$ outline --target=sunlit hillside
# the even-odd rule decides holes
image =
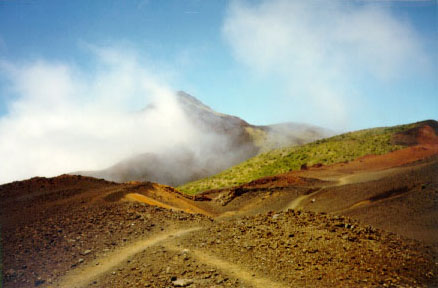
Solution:
[[[305,145],[276,149],[256,156],[248,160],[230,168],[214,176],[188,183],[177,188],[188,194],[195,194],[207,190],[220,188],[237,185],[251,181],[261,177],[270,176],[294,170],[300,169],[301,165],[306,164],[309,166],[319,163],[326,165],[329,164],[352,160],[359,157],[370,154],[380,155],[403,148],[403,146],[394,144],[392,140],[392,134],[399,132],[415,127],[416,123],[398,126],[368,129],[343,134],[313,142]]]

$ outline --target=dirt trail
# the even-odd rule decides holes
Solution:
[[[79,287],[85,287],[102,274],[109,271],[111,269],[116,267],[121,263],[136,254],[151,246],[155,245],[168,239],[174,237],[178,237],[191,232],[201,229],[200,227],[191,228],[178,230],[160,234],[144,240],[139,241],[113,252],[109,255],[93,261],[90,264],[72,271],[65,276],[57,283],[49,287],[64,287],[68,288]]]
[[[287,211],[289,209],[297,209],[302,202],[310,197],[310,195],[302,195],[300,196],[299,196],[289,203],[284,210],[285,211]]]
[[[284,211],[286,211],[290,209],[296,209],[300,208],[301,203],[308,199],[309,198],[314,196],[319,193],[323,192],[324,188],[328,186],[324,186],[318,189],[318,190],[306,195],[301,195],[296,198],[289,203],[283,210]]]
[[[234,263],[229,262],[219,258],[198,250],[189,250],[190,255],[194,257],[198,261],[204,264],[213,266],[232,277],[238,278],[243,282],[253,287],[260,288],[265,288],[267,287],[276,288],[289,287],[285,285],[277,282],[276,282],[264,277],[257,275],[253,272],[242,267]],[[164,246],[171,250],[179,252],[183,251],[183,248],[168,244]]]
[[[350,184],[354,184],[373,181],[377,180],[400,173],[408,171],[412,171],[413,167],[397,167],[389,169],[374,171],[359,171],[355,173],[341,176],[325,177],[320,177],[319,180],[331,181],[335,181],[335,186],[341,186]],[[330,186],[325,186],[320,189],[310,194],[306,195],[301,195],[293,200],[285,207],[284,211],[287,211],[289,209],[296,209],[300,208],[301,203],[319,193],[323,192],[324,188]],[[365,205],[371,202],[367,200],[358,202],[348,209],[355,208],[359,206]],[[427,164],[416,165],[417,169],[425,166]],[[337,211],[338,212],[344,211],[346,209]]]

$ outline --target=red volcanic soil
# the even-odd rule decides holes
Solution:
[[[294,176],[295,175],[281,175],[261,178],[242,185],[242,187],[246,188],[253,187],[265,188],[274,187],[281,187],[293,185],[303,185],[307,182],[302,179],[302,178]]]
[[[343,172],[387,169],[404,165],[438,154],[438,124],[434,121],[424,121],[425,124],[408,130],[404,132],[397,133],[392,137],[392,141],[394,144],[410,146],[406,148],[382,155],[366,155],[348,163],[340,163],[328,166],[310,168],[310,170],[319,171],[332,171]],[[295,173],[299,175],[304,174],[309,174],[307,171]]]
[[[392,141],[394,144],[411,146],[421,144],[438,144],[438,125],[436,121],[425,121],[423,125],[410,129],[404,132],[396,133],[393,137]]]
[[[438,145],[422,145],[424,144],[415,146],[399,150],[389,153],[382,155],[368,155],[357,159],[351,162],[346,165],[342,164],[331,167],[335,169],[339,166],[346,168],[350,168],[354,170],[382,169],[400,166],[414,162],[418,160],[426,158],[433,155],[438,154]]]
[[[328,182],[336,183],[347,176],[357,175],[358,180],[360,175],[369,175],[367,173],[378,171],[384,171],[412,163],[438,154],[438,145],[419,145],[410,147],[392,152],[384,155],[368,155],[347,163],[339,163],[331,165],[315,165],[304,170],[287,172],[287,173],[269,177],[264,177],[236,187],[207,191],[198,196],[208,200],[217,199],[218,195],[222,195],[223,201],[228,202],[236,197],[251,191],[266,190],[277,190],[289,187],[307,187],[310,189],[318,189],[313,187],[318,187],[330,185]],[[224,190],[227,194],[226,198],[223,194]]]
[[[301,171],[293,171],[274,176],[264,177],[236,187],[231,188],[232,191],[239,189],[251,189],[276,188],[293,186],[309,186],[309,183],[315,182],[315,179],[333,181],[339,180],[338,178],[347,174],[362,172],[384,170],[409,164],[429,157],[438,154],[438,124],[434,121],[424,121],[424,124],[408,130],[404,132],[396,133],[393,137],[392,142],[399,145],[411,145],[409,147],[382,155],[368,155],[361,157],[349,162],[329,165],[316,164],[310,167],[304,164]],[[212,198],[222,189],[204,192],[200,194],[208,198]]]
[[[370,171],[383,170],[406,165],[429,157],[438,154],[438,144],[431,145],[417,145],[392,152],[382,155],[369,155],[361,157],[353,161],[345,163],[340,163],[318,167],[312,167],[307,170],[298,171],[294,171],[284,174],[287,175],[292,175],[304,177],[312,177],[326,179],[326,177],[340,175],[348,173],[354,173]]]

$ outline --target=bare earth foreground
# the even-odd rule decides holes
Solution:
[[[411,147],[381,156],[368,156],[352,162],[312,168],[257,180],[238,187],[206,192],[193,198],[183,195],[170,187],[152,183],[132,183],[118,184],[86,177],[64,175],[54,178],[36,178],[0,186],[3,260],[3,287],[304,287],[411,287],[438,286],[438,145],[428,143]]]

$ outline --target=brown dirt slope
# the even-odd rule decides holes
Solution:
[[[398,133],[393,136],[392,143],[399,145],[407,145],[409,146],[421,144],[438,144],[438,122],[433,120],[423,121],[421,126],[420,125],[407,131]]]
[[[0,186],[0,192],[5,201],[0,202],[2,237],[3,283],[4,287],[33,287],[53,283],[68,272],[82,266],[91,261],[128,246],[128,244],[148,238],[160,233],[177,229],[186,229],[210,222],[208,218],[199,214],[187,214],[180,209],[170,210],[138,202],[118,201],[114,198],[134,192],[147,194],[148,188],[158,192],[160,186],[152,183],[130,184],[117,184],[86,177],[64,175],[56,178],[36,178]],[[175,199],[186,199],[175,192]]]
[[[327,189],[343,187],[348,191],[376,202],[403,194],[404,190],[395,190],[387,195],[376,194],[370,197],[367,193],[371,186],[362,187],[363,183],[337,186],[330,182],[299,176],[279,181],[281,190],[274,187],[275,178],[253,182],[243,189],[254,189],[238,195],[224,205],[214,201],[195,201],[199,207],[234,207],[232,211],[244,211],[230,217],[214,220],[198,214],[188,214],[177,209],[166,209],[139,202],[124,201],[125,196],[136,193],[167,205],[178,202],[164,198],[172,193],[190,203],[191,201],[166,186],[150,183],[115,184],[92,179],[61,176],[53,179],[34,179],[1,187],[2,195],[11,199],[15,194],[18,200],[5,205],[1,204],[4,259],[4,287],[177,287],[182,282],[192,287],[280,287],[301,286],[305,287],[326,286],[421,286],[437,284],[436,249],[424,243],[404,238],[363,224],[370,219],[360,219],[362,224],[354,219],[321,213],[291,210],[282,213],[287,199],[301,195],[342,193],[342,190],[323,192]],[[426,191],[437,186],[431,176],[436,168],[436,159],[427,159],[415,164],[414,172],[403,174],[413,186]],[[318,210],[324,198],[317,198],[316,202],[302,202],[305,210]],[[48,193],[33,194],[31,187],[40,187],[43,182]],[[343,195],[347,201],[338,205],[347,207],[355,202]],[[167,192],[154,197],[152,191],[160,191],[160,187]],[[397,175],[388,185],[401,182]],[[425,175],[431,179],[422,189]],[[265,212],[273,207],[280,212]],[[235,203],[246,205],[246,210]],[[375,188],[382,185],[369,183]],[[259,208],[267,203],[268,208]],[[401,169],[414,168],[409,165]],[[358,185],[356,190],[352,189],[353,185]],[[385,216],[381,219],[393,219]]]

